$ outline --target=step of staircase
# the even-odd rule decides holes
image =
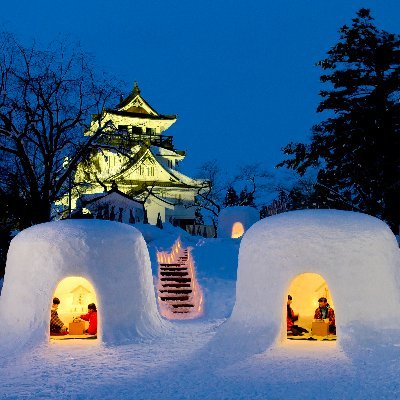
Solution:
[[[161,290],[158,292],[162,293],[181,294],[185,294],[192,293],[192,290],[190,289],[164,289],[166,290]]]
[[[168,267],[176,266],[179,267],[183,264],[179,263],[161,263],[158,265]]]
[[[195,300],[193,291],[195,282],[192,281],[192,266],[189,259],[190,255],[188,249],[180,249],[180,253],[164,253],[171,262],[159,262],[158,265],[159,270],[158,275],[159,280],[158,291],[158,297],[163,310],[171,317],[171,314],[177,314],[176,319],[188,319],[195,309]]]
[[[193,304],[187,303],[185,304],[172,304],[171,303],[172,307],[177,308],[181,308],[186,307],[193,308],[194,306]]]
[[[161,281],[166,282],[173,282],[182,283],[191,282],[191,279],[189,278],[173,278],[170,277],[166,278],[161,278]]]
[[[172,277],[182,277],[187,276],[189,275],[188,271],[163,271],[159,273],[161,276]]]
[[[191,285],[188,283],[175,283],[173,284],[166,283],[162,284],[163,289],[164,288],[168,288],[171,287],[176,288],[189,287],[190,289]]]
[[[179,296],[160,296],[160,299],[163,301],[169,301],[173,302],[182,301],[187,301],[189,300],[189,296],[181,296],[177,295]]]

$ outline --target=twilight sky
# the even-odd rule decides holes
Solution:
[[[182,165],[182,171],[193,175],[202,162],[217,158],[223,167],[234,170],[237,166],[257,162],[271,170],[282,158],[281,148],[290,141],[306,141],[310,127],[321,117],[314,112],[318,103],[320,69],[315,64],[337,40],[339,27],[350,22],[360,7],[370,8],[379,28],[400,34],[400,0],[282,0],[278,1],[260,0],[239,1],[235,0],[158,0],[122,0],[116,1],[94,0],[40,0],[32,1],[20,0],[16,2],[1,2],[0,29],[12,32],[24,41],[38,40],[41,44],[61,35],[80,42],[83,48],[94,56],[100,68],[126,82],[124,90],[128,96],[135,80],[139,83],[143,97],[161,114],[178,114],[178,121],[165,133],[173,135],[176,148],[187,151],[187,157]]]

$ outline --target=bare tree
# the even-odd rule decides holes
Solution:
[[[194,202],[190,207],[198,207],[208,212],[214,226],[216,229],[219,212],[225,207],[224,201],[228,188],[235,186],[243,188],[241,194],[246,193],[246,199],[242,198],[238,205],[252,204],[254,200],[261,198],[265,194],[275,190],[272,183],[273,175],[262,168],[260,164],[255,164],[240,166],[238,175],[230,179],[222,170],[217,160],[212,160],[204,163],[200,166],[198,176],[204,179],[205,185],[199,189]],[[249,189],[245,189],[248,185]]]
[[[96,75],[92,60],[78,48],[61,42],[54,42],[44,50],[38,49],[35,44],[29,47],[22,46],[12,35],[2,33],[0,37],[0,161],[3,174],[0,180],[0,184],[11,174],[19,178],[14,183],[19,186],[19,194],[23,198],[30,220],[25,222],[27,226],[50,220],[52,204],[64,196],[70,188],[71,177],[77,165],[93,146],[109,123],[99,120],[98,129],[85,137],[83,133],[88,130],[92,115],[101,116],[103,110],[109,102],[115,101],[119,94],[115,86],[108,83],[104,75]]]

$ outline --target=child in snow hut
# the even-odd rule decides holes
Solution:
[[[50,335],[65,335],[69,332],[67,332],[67,327],[64,325],[63,321],[59,318],[57,310],[60,303],[60,300],[56,297],[54,297],[52,303],[51,313],[50,324]]]
[[[95,304],[91,302],[88,306],[88,313],[80,316],[80,318],[86,321],[89,321],[89,326],[87,330],[85,332],[91,335],[96,335],[97,333],[97,309]]]
[[[292,300],[292,296],[288,294],[287,307],[287,335],[290,336],[303,336],[303,333],[308,333],[308,330],[299,326],[294,324],[298,319],[298,315],[296,315],[291,307]]]

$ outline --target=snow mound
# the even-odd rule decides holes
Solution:
[[[168,239],[168,247],[172,246],[173,242],[180,237],[190,238],[190,235],[184,230],[179,227],[175,227],[168,222],[163,222],[163,230],[154,225],[140,223],[136,223],[132,226],[139,230],[142,234],[147,244],[156,240],[162,240],[166,238]]]
[[[286,301],[290,284],[295,277],[304,273],[316,273],[321,275],[327,283],[334,299],[338,340],[340,344],[349,343],[357,338],[369,343],[378,340],[383,330],[398,329],[400,282],[399,278],[400,254],[396,239],[387,225],[383,222],[366,214],[333,210],[306,210],[285,213],[262,220],[252,226],[242,239],[239,254],[238,276],[236,291],[236,301],[231,318],[224,330],[225,334],[229,335],[236,331],[236,340],[241,340],[238,329],[246,336],[246,341],[257,343],[264,350],[274,343],[281,344],[286,335]]]
[[[57,284],[64,278],[76,276],[85,278],[92,284],[96,292],[99,318],[98,335],[104,343],[121,344],[139,337],[161,334],[164,330],[164,323],[161,319],[157,310],[152,279],[150,261],[146,244],[140,232],[129,225],[114,222],[98,220],[68,220],[37,225],[21,232],[12,241],[9,250],[2,294],[0,301],[0,335],[24,342],[34,343],[48,340],[51,301]]]
[[[219,213],[218,222],[218,237],[223,238],[237,238],[241,236],[245,232],[256,222],[260,219],[259,216],[259,212],[255,208],[247,206],[237,206],[233,207],[229,207],[224,209]]]

